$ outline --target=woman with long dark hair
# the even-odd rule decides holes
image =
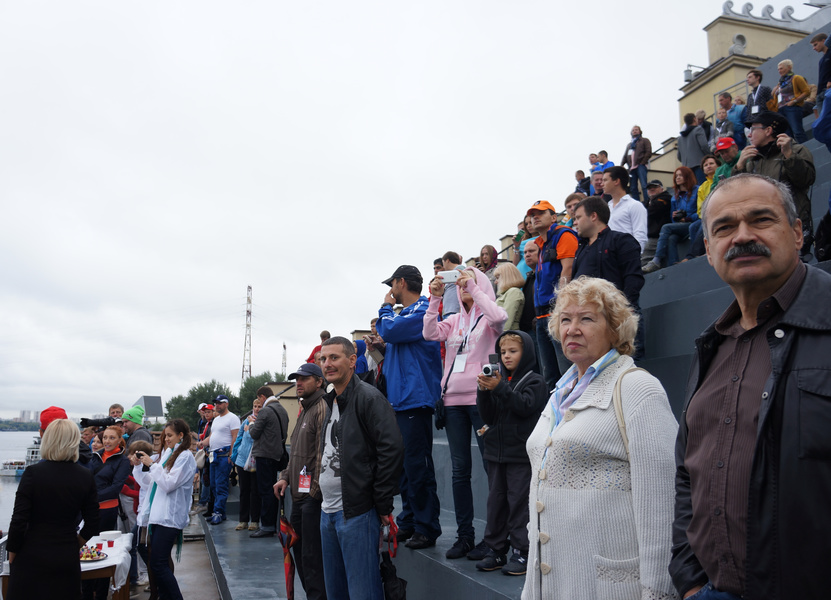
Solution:
[[[147,520],[150,554],[148,566],[152,572],[160,597],[166,600],[182,600],[182,595],[169,563],[172,549],[176,544],[178,559],[183,541],[183,530],[189,522],[189,509],[192,500],[193,479],[197,469],[194,457],[191,451],[192,437],[187,423],[181,419],[173,419],[166,424],[163,434],[163,451],[154,459],[145,453],[136,454],[138,464],[133,469],[134,476],[142,487],[149,486],[150,491],[146,503],[142,508]]]
[[[669,267],[678,262],[677,244],[688,237],[691,224],[699,220],[698,207],[698,187],[695,175],[690,168],[683,166],[676,169],[673,175],[674,193],[671,202],[671,212],[673,222],[663,225],[660,232],[655,255],[652,261],[643,267],[644,273],[650,273],[661,269],[665,260]]]

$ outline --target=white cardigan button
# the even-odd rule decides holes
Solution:
[[[551,566],[545,563],[541,563],[540,566],[540,570],[543,575],[547,575],[551,570]]]
[[[546,471],[543,469],[541,469],[538,476],[540,480],[542,480],[546,479]]]
[[[543,502],[539,501],[536,501],[536,509],[538,513],[540,513],[544,510],[544,506]]]
[[[541,544],[547,544],[550,540],[550,536],[545,533],[541,532],[539,534],[539,539]]]
[[[566,422],[568,422],[574,418],[574,414],[571,410],[567,410],[564,414],[563,419]]]

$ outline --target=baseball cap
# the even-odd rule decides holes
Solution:
[[[752,116],[744,123],[748,127],[757,123],[762,125],[765,127],[772,127],[775,135],[787,132],[788,128],[788,122],[786,118],[778,113],[768,111],[764,111]]]
[[[550,210],[556,213],[556,209],[547,201],[543,200],[540,200],[535,202],[531,208],[530,207],[526,213],[526,217],[531,210],[539,210],[541,211],[546,210]]]
[[[40,412],[40,429],[45,430],[52,421],[60,419],[66,419],[68,418],[65,410],[59,407],[51,406]]]
[[[218,395],[215,399],[215,404],[223,402],[228,403],[229,401],[226,395]]]
[[[648,182],[647,186],[647,189],[653,187],[663,187],[663,185],[661,181],[657,179]]]
[[[293,380],[300,376],[308,376],[323,377],[322,371],[318,365],[314,363],[304,363],[294,372],[287,376],[287,380]]]
[[[737,144],[734,139],[730,137],[725,137],[718,140],[716,147],[716,151],[725,150]]]
[[[412,281],[422,285],[423,281],[423,278],[419,270],[415,266],[407,265],[400,265],[395,271],[392,276],[381,282],[384,284],[391,286],[394,279],[402,278],[408,281]]]
[[[198,405],[197,412],[199,412],[205,409],[208,405],[205,403],[201,403]]]
[[[204,408],[208,410],[215,410],[215,409],[214,405],[210,404],[206,404]]]

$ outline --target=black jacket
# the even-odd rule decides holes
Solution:
[[[633,307],[639,307],[639,295],[644,283],[644,279],[640,258],[640,245],[631,234],[614,231],[607,227],[598,234],[595,244],[588,245],[588,240],[581,238],[574,262],[572,278],[576,278],[582,275],[604,279],[612,283],[623,292]],[[590,254],[595,255],[594,267],[589,264]]]
[[[132,471],[132,467],[124,451],[112,456],[104,463],[102,457],[105,451],[101,450],[93,455],[87,466],[94,476],[99,502],[107,500],[117,499],[126,480]]]
[[[534,330],[536,321],[536,313],[534,301],[535,275],[536,276],[535,270],[527,274],[526,280],[522,288],[525,299],[522,315],[521,314],[519,325],[521,331],[530,332]]]
[[[530,463],[526,448],[526,442],[536,425],[540,415],[549,397],[545,381],[541,375],[533,371],[536,362],[536,358],[533,341],[527,333],[520,331],[506,331],[498,338],[495,346],[497,355],[501,356],[499,340],[509,333],[519,335],[523,342],[523,353],[519,364],[511,376],[511,382],[506,381],[508,372],[501,360],[499,361],[502,379],[493,391],[477,390],[477,405],[480,415],[489,428],[484,435],[484,459],[500,463]]]
[[[248,432],[253,441],[252,453],[255,458],[266,458],[279,461],[283,458],[284,445],[288,435],[289,416],[287,412],[276,398],[266,404],[260,411],[255,421],[249,428]]]
[[[665,191],[649,199],[647,203],[647,238],[659,238],[661,227],[665,224],[672,222],[671,211],[671,203],[672,197],[669,192]]]
[[[808,267],[806,278],[797,297],[780,322],[767,333],[773,369],[765,385],[760,408],[748,499],[746,585],[743,598],[752,600],[763,599],[828,598],[826,574],[831,571],[831,512],[828,508],[831,489],[831,363],[828,356],[831,345],[831,312],[825,309],[831,293],[831,275],[815,267]],[[675,586],[682,595],[694,586],[709,580],[687,541],[686,531],[692,516],[690,476],[684,466],[687,438],[686,411],[690,400],[705,376],[722,338],[711,325],[696,342],[697,352],[692,365],[676,447],[676,502],[672,557],[669,569]]]
[[[404,445],[392,407],[378,390],[353,375],[343,393],[337,397],[340,415],[335,432],[340,449],[342,496],[344,518],[348,519],[362,514],[373,508],[381,515],[389,515],[393,509],[393,498],[398,492],[398,483],[403,465]],[[325,394],[327,409],[323,427],[325,433],[332,413],[332,407],[335,397],[334,386],[330,385],[331,390]],[[319,455],[323,455],[326,435],[320,435],[321,447]],[[322,472],[319,463],[317,473]]]

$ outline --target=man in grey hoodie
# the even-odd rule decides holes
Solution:
[[[684,117],[685,128],[681,131],[677,141],[677,152],[678,160],[685,166],[691,169],[696,175],[697,183],[702,183],[705,178],[703,171],[700,165],[701,161],[705,155],[709,153],[709,148],[707,138],[703,129],[700,125],[696,125],[696,116],[692,113],[686,113]]]

